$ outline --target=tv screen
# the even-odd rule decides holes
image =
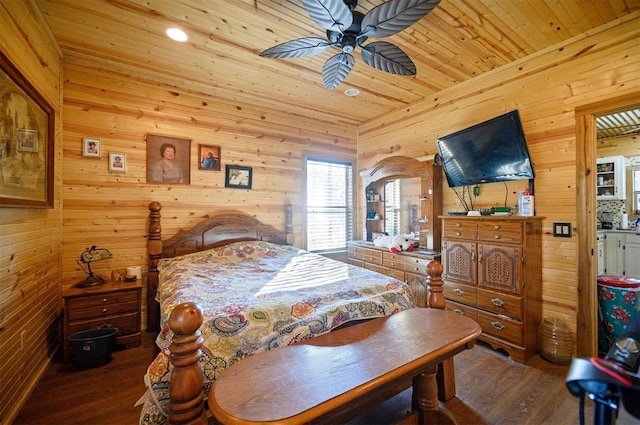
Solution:
[[[534,178],[534,172],[518,112],[515,110],[441,138],[437,139],[436,143],[448,183],[450,187],[468,186],[484,183],[501,182]]]

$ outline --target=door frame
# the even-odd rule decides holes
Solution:
[[[577,179],[576,184],[577,196],[576,201],[578,245],[577,283],[578,299],[576,321],[576,357],[591,357],[597,355],[598,308],[596,279],[597,273],[596,216],[597,212],[595,171],[597,152],[597,138],[596,117],[622,111],[640,107],[640,92],[635,92],[626,95],[575,108],[576,132],[576,167]]]

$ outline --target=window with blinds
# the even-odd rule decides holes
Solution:
[[[351,164],[308,159],[306,165],[306,238],[308,251],[321,251],[346,250],[348,241],[352,240],[353,228],[353,205],[352,168]]]
[[[393,235],[397,235],[401,234],[400,230],[401,214],[401,196],[400,179],[386,180],[384,189],[385,197],[385,229],[388,234]]]

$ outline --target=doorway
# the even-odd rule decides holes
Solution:
[[[596,182],[594,178],[597,154],[596,144],[597,134],[596,117],[622,111],[640,107],[640,93],[631,94],[585,106],[576,109],[576,142],[577,202],[578,210],[585,212],[577,215],[578,243],[578,269],[577,273],[578,281],[577,287],[578,291],[576,353],[578,357],[589,357],[597,355],[598,306],[596,280],[597,272],[596,255],[597,251],[596,240]],[[579,207],[585,205],[584,209]]]

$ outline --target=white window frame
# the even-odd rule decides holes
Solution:
[[[307,166],[309,161],[347,165],[351,167],[351,188],[350,195],[351,202],[348,206],[348,213],[350,214],[351,226],[347,228],[346,241],[354,240],[356,225],[356,196],[355,192],[356,188],[355,171],[355,161],[343,158],[330,157],[331,158],[310,154],[304,157],[304,162],[303,213],[303,243],[304,249],[309,250],[308,229],[308,212],[310,207],[307,199],[308,193],[307,188],[308,180],[308,168]],[[314,250],[311,252],[322,253],[329,253],[346,251],[347,247],[345,242],[345,246]]]

